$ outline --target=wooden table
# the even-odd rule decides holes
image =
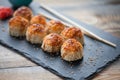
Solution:
[[[47,5],[53,7],[55,6],[62,10],[63,13],[78,19],[81,21],[91,25],[93,25],[99,28],[111,33],[113,35],[120,37],[120,1],[118,0],[80,0],[60,0],[56,2],[56,0],[36,0],[42,3],[49,4]],[[23,57],[15,52],[11,51],[11,50],[6,48],[1,45],[0,46],[0,80],[62,80],[59,77],[46,70]],[[113,63],[108,67],[92,79],[94,80],[120,80],[120,59]]]

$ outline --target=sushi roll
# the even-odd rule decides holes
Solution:
[[[39,24],[34,24],[30,25],[27,29],[26,33],[26,37],[27,41],[31,42],[33,44],[42,44],[43,39],[47,34],[45,29],[43,25]]]
[[[27,28],[29,25],[29,21],[26,19],[20,16],[16,16],[12,18],[9,20],[9,33],[11,36],[20,37],[25,36]]]
[[[56,53],[60,51],[61,46],[63,43],[63,38],[59,35],[56,33],[52,33],[48,35],[44,38],[41,48],[45,51],[51,53]]]
[[[75,39],[70,39],[66,40],[63,44],[61,48],[61,56],[63,60],[68,61],[74,61],[82,59],[83,55],[83,48],[80,42],[79,42]]]

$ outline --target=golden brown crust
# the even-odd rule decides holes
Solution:
[[[62,44],[63,42],[63,38],[59,35],[56,33],[52,33],[48,35],[44,38],[41,48],[45,51],[47,52],[54,53],[59,52]]]
[[[40,15],[35,15],[37,16],[33,16],[30,22],[32,24],[39,24],[46,25],[46,20],[44,16]]]
[[[61,35],[66,37],[67,38],[73,38],[80,37],[80,39],[83,35],[82,31],[78,28],[72,27],[70,28],[65,28],[61,33]]]
[[[75,27],[69,27],[71,28],[66,28],[62,31],[60,35],[65,39],[63,40],[66,40],[72,38],[76,39],[77,40],[83,45],[84,43],[84,35],[80,29]]]
[[[43,25],[39,24],[31,24],[27,29],[26,33],[26,37],[27,41],[28,41],[35,44],[41,44],[43,40],[43,39],[47,34]]]
[[[55,46],[62,45],[63,41],[62,37],[59,35],[55,33],[52,33],[48,35],[44,38],[45,43],[49,44],[47,45]]]
[[[60,34],[61,32],[65,27],[66,26],[59,21],[52,20],[47,23],[48,33],[56,33]]]
[[[77,40],[73,39],[69,39],[65,41],[62,46],[64,49],[64,50],[68,51],[73,52],[79,51],[82,47],[83,48],[82,46]]]
[[[27,7],[24,6],[19,8],[14,12],[13,16],[21,16],[25,18],[30,21],[30,20],[32,17],[32,11]]]
[[[27,30],[27,33],[28,31],[31,35],[34,34],[44,33],[45,31],[44,26],[40,24],[33,24],[29,26]]]
[[[66,60],[67,61],[74,61],[82,58],[83,54],[83,48],[81,44],[82,43],[80,43],[75,39],[69,39],[65,41],[61,47],[61,55],[62,59]]]
[[[18,16],[11,18],[9,21],[9,26],[14,27],[19,27],[17,26],[22,27],[28,26],[29,23],[28,20],[27,20],[24,18],[20,16]]]
[[[26,19],[20,16],[16,16],[12,18],[9,20],[9,31],[10,35],[18,37],[23,36],[25,36],[26,31],[28,26],[29,26],[29,21]]]

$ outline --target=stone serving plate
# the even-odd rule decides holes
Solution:
[[[40,47],[40,45],[33,45],[27,42],[24,38],[22,39],[15,38],[10,36],[8,30],[8,21],[9,19],[1,21],[0,22],[0,44],[1,44],[13,50],[26,57],[32,61],[36,63],[46,69],[63,78],[63,79],[78,80],[82,80],[89,79],[97,73],[103,69],[109,64],[118,58],[120,54],[120,39],[110,35],[110,34],[107,33],[94,27],[92,27],[81,22],[73,18],[69,17],[70,18],[75,21],[79,24],[83,26],[87,29],[98,35],[103,38],[108,40],[118,45],[117,46],[116,48],[115,48],[98,41],[92,39],[86,36],[85,37],[84,55],[83,59],[75,62],[67,62],[61,59],[60,56],[51,56],[48,54],[42,51],[42,50]],[[40,12],[45,13],[51,15],[43,9],[39,7],[41,6],[40,5],[34,2],[30,5],[30,7],[33,11],[35,15],[36,14]],[[9,6],[9,7],[11,6],[9,2],[6,0],[2,0],[2,4],[1,2],[0,5]]]

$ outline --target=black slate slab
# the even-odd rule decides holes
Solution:
[[[118,47],[114,48],[110,46],[85,36],[85,37],[84,56],[82,60],[73,63],[69,63],[64,61],[59,57],[61,56],[56,56],[54,57],[47,54],[41,50],[40,46],[36,45],[33,45],[29,43],[24,39],[19,39],[9,36],[8,29],[8,21],[9,19],[1,21],[0,22],[0,43],[5,46],[11,49],[12,50],[19,52],[22,55],[28,58],[34,62],[48,70],[61,77],[65,79],[77,80],[81,80],[88,79],[94,74],[102,70],[106,66],[113,61],[118,57],[119,57],[120,53],[120,39],[113,36],[94,27],[92,27],[81,22],[70,17],[68,17],[75,21],[79,24],[83,26],[89,30],[93,32],[101,37],[117,44],[117,46]],[[30,6],[34,12],[34,14],[36,14],[40,11],[41,12],[47,13],[47,12],[40,8],[40,5],[34,2]],[[12,6],[6,1],[8,0],[1,0],[2,2],[0,5]]]

